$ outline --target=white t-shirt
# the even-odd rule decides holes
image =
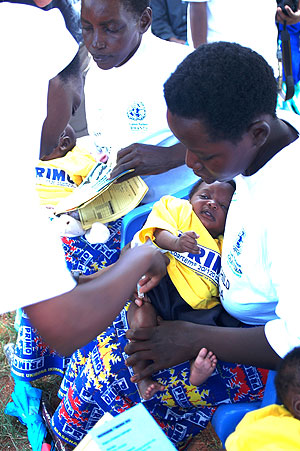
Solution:
[[[0,263],[1,285],[1,295],[0,312],[9,311],[59,295],[74,288],[75,283],[66,266],[61,240],[53,231],[47,217],[41,212],[35,188],[35,164],[39,157],[40,140],[42,125],[46,115],[48,82],[73,59],[78,49],[78,45],[66,29],[64,20],[57,8],[46,12],[36,7],[20,4],[0,3],[0,58],[1,62],[0,85],[1,160],[2,168],[0,181],[1,203],[1,256]]]
[[[300,345],[300,329],[299,324],[300,306],[297,282],[299,275],[300,240],[298,238],[298,228],[299,216],[298,209],[300,150],[300,137],[297,140],[282,150],[255,174],[247,177],[241,175],[236,178],[237,188],[227,216],[222,255],[222,268],[220,278],[220,292],[223,305],[228,312],[245,323],[255,325],[265,325],[266,338],[277,354],[282,357],[294,347]],[[289,112],[291,125],[300,131],[300,116]],[[286,112],[279,112],[280,117],[287,118]]]
[[[207,21],[208,25],[207,36],[207,42],[223,41],[234,42],[254,50],[263,56],[272,67],[276,77],[278,72],[278,64],[276,55],[277,49],[277,29],[275,21],[275,17],[277,4],[275,0],[253,0],[249,1],[243,0],[184,0],[190,3],[198,3],[207,2]],[[190,13],[188,7],[188,42],[192,44],[190,28]]]
[[[85,101],[88,132],[93,137],[99,150],[115,155],[120,149],[137,142],[146,144],[170,146],[178,142],[168,127],[166,116],[167,109],[163,93],[163,84],[175,70],[177,66],[191,51],[189,47],[169,42],[155,37],[150,30],[143,35],[142,41],[138,49],[131,59],[122,66],[105,71],[100,69],[93,61],[87,74],[85,84]],[[165,194],[171,194],[196,181],[197,179],[192,170],[185,165],[157,176],[143,177],[150,189],[144,201],[145,202],[156,200]]]

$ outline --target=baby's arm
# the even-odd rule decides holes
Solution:
[[[154,233],[155,238],[155,242],[160,248],[173,251],[180,252],[180,253],[184,252],[188,252],[196,254],[199,253],[199,248],[197,242],[198,235],[194,231],[189,231],[184,233],[178,237],[174,235],[170,232],[166,230],[160,229],[156,229]]]

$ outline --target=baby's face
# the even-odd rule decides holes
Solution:
[[[224,233],[225,223],[229,206],[234,190],[230,184],[225,182],[216,182],[209,184],[202,182],[198,189],[194,194],[190,200],[194,212],[211,235],[215,238],[219,235]]]

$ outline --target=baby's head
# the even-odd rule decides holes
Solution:
[[[276,374],[275,383],[277,394],[281,401],[284,405],[292,414],[295,418],[300,420],[300,347],[296,347],[285,356],[282,360],[280,364]]]
[[[46,161],[58,158],[62,158],[63,157],[71,150],[75,147],[76,143],[76,137],[75,132],[71,125],[69,124],[68,124],[65,129],[60,136],[59,139],[58,145],[55,147],[51,153],[42,157],[41,160]]]
[[[201,180],[195,184],[190,192],[189,197],[194,212],[211,235],[215,238],[224,233],[225,223],[229,206],[235,189],[235,182],[231,180],[227,182],[219,182],[217,181],[211,184],[207,184]]]
[[[81,102],[82,89],[83,85],[81,70],[79,52],[68,66],[49,82],[47,109],[47,116],[43,125],[41,139],[40,156],[41,160],[46,158],[60,145],[61,139],[65,133],[72,133],[68,125],[71,118],[78,108]]]

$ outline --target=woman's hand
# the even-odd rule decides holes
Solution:
[[[149,269],[138,282],[139,286],[139,294],[143,294],[154,288],[166,274],[166,268],[169,263],[169,258],[164,254],[163,254],[156,248],[157,252],[159,252],[161,258],[157,258],[157,261],[154,261],[153,264]],[[148,246],[146,243],[144,246]],[[151,248],[154,249],[154,247]]]
[[[141,360],[148,360],[152,361],[145,369],[135,375],[132,380],[136,382],[162,369],[166,369],[195,357],[198,351],[198,343],[193,347],[193,334],[197,335],[197,331],[198,325],[182,321],[161,321],[158,326],[151,328],[146,328],[132,329],[128,330],[126,334],[127,338],[134,341],[130,342],[125,348],[125,352],[130,356],[126,361],[127,366],[134,366]]]
[[[214,353],[220,360],[271,369],[275,369],[281,359],[270,346],[266,338],[264,326],[260,326],[244,328],[234,327],[223,327],[202,325],[181,321],[161,321],[158,326],[151,328],[130,329],[126,333],[127,339],[134,340],[125,347],[125,351],[129,356],[126,362],[127,366],[133,366],[141,360],[152,360],[145,369],[136,374],[132,380],[136,382],[162,369],[168,368],[193,358],[197,355],[201,347],[205,347]]]
[[[180,143],[170,147],[162,147],[136,143],[120,150],[117,156],[117,162],[111,173],[111,178],[113,178],[125,171],[131,169],[135,170],[117,180],[122,182],[135,176],[152,175],[159,174],[167,171],[172,168],[182,165],[185,161],[185,148]]]

